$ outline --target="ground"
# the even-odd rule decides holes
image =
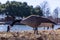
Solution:
[[[34,34],[33,31],[26,31],[14,32],[0,32],[0,40],[60,40],[60,29],[56,30],[41,30],[43,31],[40,30],[38,35]]]

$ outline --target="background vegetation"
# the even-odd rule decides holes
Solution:
[[[0,14],[4,14],[12,16],[15,16],[26,17],[30,15],[34,15],[32,14],[37,15],[38,15],[42,16],[43,14],[40,6],[38,6],[34,8],[32,7],[34,6],[30,6],[25,2],[21,3],[23,2],[10,1],[12,2],[7,1],[5,4],[1,4],[0,2]]]

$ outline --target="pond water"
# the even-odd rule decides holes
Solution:
[[[26,30],[30,31],[28,30],[33,30],[33,28],[29,26],[25,25],[14,25],[11,29],[10,31],[28,31]],[[0,25],[0,31],[6,31],[7,30],[7,26],[9,25]],[[54,28],[54,30],[60,27],[60,25],[55,25]],[[43,27],[39,27],[38,30],[44,30],[44,28]],[[46,27],[45,30],[47,30]],[[51,30],[50,28],[49,30]]]

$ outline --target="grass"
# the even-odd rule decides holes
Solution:
[[[37,35],[32,32],[34,31],[29,31],[17,32],[0,32],[0,40],[60,40],[60,30],[44,30],[46,31],[43,30],[38,32],[40,33]]]

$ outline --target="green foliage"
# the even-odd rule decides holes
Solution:
[[[32,14],[37,15],[43,16],[42,11],[40,7],[41,6],[38,6],[34,8]]]
[[[26,2],[21,3],[23,2],[10,1],[12,2],[7,1],[5,4],[0,4],[0,11],[3,15],[4,13],[9,15],[16,16],[26,17],[30,15],[34,15],[32,14],[37,15],[38,15],[42,16],[43,14],[42,15],[42,11],[40,7],[40,6],[33,8],[33,6],[29,6]]]

